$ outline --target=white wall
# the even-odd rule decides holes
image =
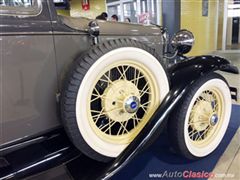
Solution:
[[[227,35],[226,39],[227,41],[227,45],[232,45],[232,17],[229,17],[227,20]]]

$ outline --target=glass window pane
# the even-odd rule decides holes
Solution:
[[[137,13],[137,11],[136,0],[132,2],[130,2],[124,3],[123,6],[123,11],[124,19],[127,18],[129,18],[131,22],[136,23],[138,22]]]
[[[119,17],[121,16],[121,13],[120,6],[118,3],[117,5],[109,6],[108,7],[108,16],[110,17],[115,14]]]
[[[4,6],[15,7],[32,7],[34,4],[34,0],[0,0],[0,6]]]
[[[160,7],[160,1],[158,0],[120,0],[115,3],[109,3],[108,6],[108,12],[110,17],[112,14],[116,14],[120,17],[124,19],[124,21],[129,18],[132,23],[151,24],[158,24],[158,17],[156,17],[161,15],[157,15],[157,9],[159,5]],[[117,5],[117,7],[116,8],[116,3]]]
[[[140,6],[141,11],[139,12],[141,12],[139,16],[139,23],[148,24],[152,24],[150,23],[157,24],[157,6],[160,4],[157,4],[157,0],[141,0]]]

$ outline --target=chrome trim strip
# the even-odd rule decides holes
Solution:
[[[83,32],[55,32],[50,31],[46,32],[0,32],[0,35],[20,35],[18,36],[23,35],[87,35],[87,33]]]
[[[20,35],[18,36],[25,35],[50,35],[54,34],[50,31],[46,32],[0,32],[0,35]]]
[[[53,34],[56,35],[87,35],[87,32],[82,31],[84,32],[62,32],[54,31]]]

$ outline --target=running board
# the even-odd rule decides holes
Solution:
[[[11,179],[21,179],[33,175],[37,174],[68,162],[81,155],[79,151],[74,147],[68,139],[62,127],[47,133],[17,144],[0,149],[1,154],[0,161],[0,180]],[[27,144],[26,142],[32,142]]]

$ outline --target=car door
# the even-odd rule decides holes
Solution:
[[[7,1],[1,0],[0,5],[0,78],[0,148],[6,146],[9,142],[13,143],[17,141],[50,129],[56,127],[59,123],[56,116],[56,103],[57,79],[55,55],[49,11],[46,0],[17,0]]]

